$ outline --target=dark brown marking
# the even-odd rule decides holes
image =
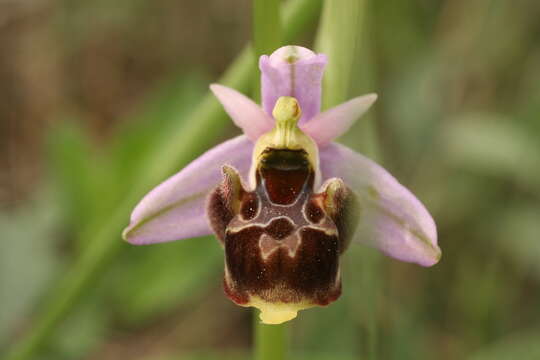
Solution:
[[[244,192],[241,202],[240,213],[243,220],[247,221],[253,219],[257,213],[259,204],[256,193],[250,192]]]
[[[320,230],[308,228],[304,228],[301,232],[302,243],[297,252],[295,258],[294,276],[291,276],[289,280],[290,286],[305,294],[309,294],[312,299],[315,295],[320,297],[327,293],[334,287],[334,283],[339,269],[339,242],[337,236],[331,236],[326,234]]]
[[[237,302],[246,294],[256,295],[267,301],[293,302],[310,301],[315,304],[326,305],[339,297],[340,291],[340,284],[336,282],[337,274],[339,270],[339,242],[336,236],[330,236],[320,230],[308,228],[301,230],[302,241],[297,248],[295,256],[291,257],[287,248],[279,247],[272,252],[264,260],[259,244],[260,235],[268,231],[258,226],[252,226],[235,233],[227,233],[225,242],[226,262],[229,274],[229,280],[233,285],[227,287],[226,291],[233,301]]]
[[[262,179],[270,200],[276,204],[287,205],[294,203],[305,186],[312,186],[314,175],[304,150],[285,150],[267,149],[261,160],[258,173],[258,180]]]
[[[316,199],[310,199],[306,205],[305,210],[306,215],[309,221],[313,223],[313,224],[317,224],[322,220],[324,216],[324,212],[322,209],[315,200]]]
[[[258,243],[261,236],[264,232],[263,228],[258,226],[251,226],[245,228],[238,232],[234,233],[227,233],[225,243],[226,262],[229,272],[231,280],[233,280],[237,289],[241,291],[244,290],[256,288],[260,289],[264,288],[268,288],[272,286],[272,280],[266,271],[266,264],[262,260]]]
[[[270,224],[265,227],[265,233],[271,237],[277,240],[283,239],[292,233],[294,229],[294,226],[291,221],[285,218],[278,218],[273,220],[272,220]]]

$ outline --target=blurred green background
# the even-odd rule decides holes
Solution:
[[[123,245],[116,224],[127,225],[131,207],[139,197],[170,174],[211,146],[239,132],[220,110],[220,125],[202,133],[191,131],[195,107],[251,37],[251,3],[247,0],[172,1],[131,0],[127,1],[2,0],[0,10],[0,356],[37,327],[49,336],[31,356],[36,359],[118,359],[149,360],[188,359],[244,359],[250,357],[252,313],[231,303],[221,292],[223,252],[213,238],[200,238],[146,247]],[[292,323],[291,346],[295,359],[540,359],[540,3],[536,0],[387,0],[366,4],[348,96],[377,91],[380,101],[341,141],[377,159],[424,202],[436,220],[443,257],[439,264],[429,270],[383,257],[371,249],[355,245],[344,257],[344,296],[331,307],[304,311]],[[295,44],[314,47],[318,18],[313,15],[294,39]],[[173,134],[186,132],[191,148],[176,155]],[[59,300],[71,291],[71,301]]]

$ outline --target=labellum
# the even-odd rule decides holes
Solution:
[[[296,126],[301,113],[298,103],[293,97],[282,97],[277,102],[273,112],[276,122],[276,129],[261,137],[255,147],[251,179],[255,179],[250,189],[246,189],[238,173],[228,165],[223,168],[223,182],[209,195],[208,214],[212,228],[225,248],[225,291],[231,300],[242,306],[255,306],[261,310],[261,319],[266,323],[280,323],[294,318],[298,310],[318,305],[326,305],[338,298],[341,292],[339,257],[346,250],[354,226],[351,214],[355,208],[354,196],[341,180],[335,179],[328,181],[319,193],[315,192],[316,180],[320,178],[317,149],[314,141]]]

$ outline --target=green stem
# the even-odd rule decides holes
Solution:
[[[328,108],[334,106],[347,100],[351,85],[351,76],[353,68],[355,56],[355,51],[360,33],[365,4],[365,0],[326,0],[323,7],[321,23],[317,37],[317,49],[321,52],[327,55],[330,60],[326,67],[323,82],[324,97],[323,100],[323,108]]]
[[[281,0],[253,0],[253,43],[256,59],[265,54],[270,54],[282,45],[282,31],[279,7]],[[253,84],[253,98],[259,103],[261,95],[260,90],[260,77],[255,77]]]
[[[254,360],[282,360],[286,359],[288,346],[288,323],[277,325],[266,325],[261,323],[258,317],[258,311],[254,311],[255,318],[254,321],[254,331],[255,335],[254,340]]]
[[[21,339],[3,359],[8,360],[20,360],[29,359],[49,337],[57,326],[66,316],[97,277],[104,272],[111,259],[125,246],[120,237],[122,229],[127,223],[129,214],[139,199],[150,189],[205,149],[228,125],[230,120],[226,117],[220,104],[208,93],[194,109],[190,116],[179,124],[178,129],[170,132],[170,137],[164,141],[145,165],[141,167],[140,177],[130,186],[132,191],[114,210],[106,223],[92,224],[86,227],[87,231],[81,235],[89,245],[58,284],[43,306],[45,310],[37,315],[33,325]],[[284,8],[284,39],[289,42],[316,19],[321,5],[321,0],[295,0],[287,2]],[[254,75],[254,57],[252,48],[248,45],[235,60],[219,82],[244,92],[248,91]]]
[[[257,57],[264,54],[269,54],[282,45],[282,32],[279,7],[280,1],[278,0],[253,0],[253,41],[255,53]]]

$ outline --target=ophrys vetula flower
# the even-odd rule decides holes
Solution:
[[[260,58],[262,93],[262,108],[235,90],[215,84],[210,87],[237,126],[243,130],[244,134],[216,146],[150,192],[133,211],[130,224],[123,233],[125,240],[137,245],[171,241],[215,233],[225,250],[225,293],[238,305],[259,307],[263,323],[279,323],[294,318],[298,310],[318,305],[326,305],[339,297],[341,290],[339,259],[351,240],[366,243],[397,259],[427,266],[435,264],[440,258],[435,223],[420,201],[379,165],[346,147],[331,141],[347,131],[351,124],[372,105],[377,96],[373,94],[360,96],[320,114],[321,82],[327,57],[298,46],[287,46]]]

